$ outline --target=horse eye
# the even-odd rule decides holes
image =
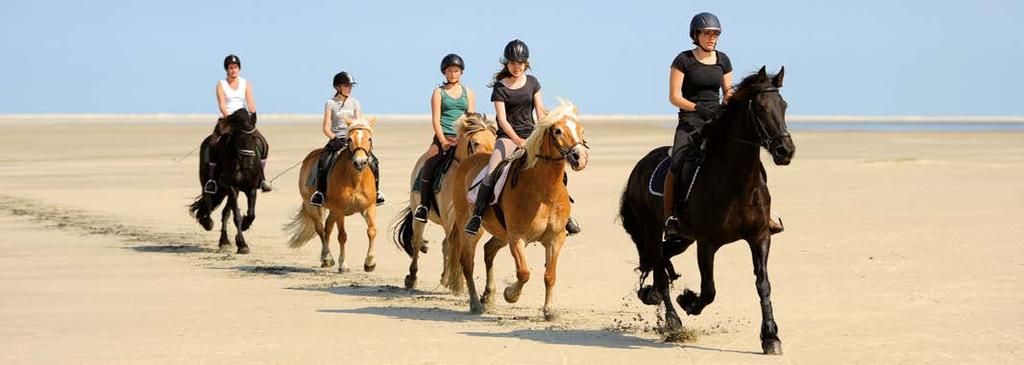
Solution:
[[[557,135],[563,134],[561,133],[563,132],[559,129],[555,129],[554,133]]]

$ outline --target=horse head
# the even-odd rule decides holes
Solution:
[[[225,118],[226,123],[230,128],[233,133],[242,133],[251,134],[255,129],[255,121],[246,108],[240,108]]]
[[[463,148],[458,148],[455,152],[455,158],[460,161],[477,152],[488,152],[493,150],[496,138],[497,127],[495,122],[487,119],[485,115],[478,113],[467,113],[457,119],[455,123],[460,146],[466,146]]]
[[[785,118],[787,104],[779,90],[783,86],[784,66],[777,74],[769,76],[763,66],[756,74],[746,77],[737,88],[737,92],[730,100],[730,109],[735,110],[742,109],[745,116],[741,119],[746,121],[748,126],[746,134],[753,134],[757,139],[757,143],[767,149],[772,156],[775,164],[780,165],[789,165],[795,153],[795,147],[788,129]]]
[[[376,121],[376,118],[365,118],[362,117],[354,119],[348,119],[344,122],[348,125],[348,148],[351,153],[351,159],[357,171],[361,171],[365,168],[369,161],[370,155],[372,152],[372,143],[373,127]]]
[[[543,119],[538,123],[537,127],[527,140],[526,147],[528,158],[524,167],[529,168],[533,166],[538,158],[554,160],[566,159],[574,171],[583,170],[587,165],[589,153],[589,148],[584,137],[584,127],[579,121],[578,108],[570,102],[560,99],[560,105],[545,115]],[[559,156],[549,156],[548,148],[553,149]]]

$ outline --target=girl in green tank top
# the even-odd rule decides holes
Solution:
[[[445,83],[434,90],[431,100],[433,138],[428,150],[424,155],[426,159],[420,174],[421,198],[420,203],[414,213],[414,218],[422,222],[426,222],[429,212],[429,203],[433,196],[429,182],[438,154],[449,149],[457,144],[454,121],[466,113],[475,112],[475,95],[472,90],[461,84],[461,79],[465,66],[461,57],[455,54],[449,54],[442,59],[440,69],[445,78]]]

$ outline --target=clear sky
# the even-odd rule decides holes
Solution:
[[[725,29],[718,47],[732,58],[737,80],[764,64],[773,72],[786,65],[785,95],[791,114],[922,115],[1022,115],[1024,76],[1024,1],[938,1],[677,1],[336,1],[66,1],[26,0],[5,2],[0,15],[0,113],[216,113],[214,84],[224,76],[221,61],[230,52],[242,57],[242,75],[253,83],[259,112],[322,113],[324,101],[332,95],[331,79],[340,69],[354,73],[360,83],[354,91],[368,113],[429,113],[429,95],[442,79],[438,67],[441,57],[452,52],[463,55],[468,65],[463,81],[479,93],[477,108],[492,113],[487,85],[507,41],[518,37],[530,45],[533,74],[540,79],[549,106],[559,96],[576,102],[586,114],[673,114],[674,108],[666,101],[669,66],[676,53],[692,47],[687,35],[688,22],[696,12],[709,11],[719,15]]]

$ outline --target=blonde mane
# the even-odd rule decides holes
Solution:
[[[497,133],[497,127],[495,122],[487,119],[485,115],[478,113],[465,113],[455,121],[456,131],[457,135],[461,138],[473,133],[487,129],[493,133]]]
[[[523,168],[528,169],[533,167],[538,159],[537,157],[544,142],[548,130],[552,125],[561,120],[568,117],[574,120],[578,120],[577,113],[577,107],[572,103],[562,99],[558,99],[560,105],[553,110],[548,112],[542,120],[538,121],[533,131],[527,139],[524,147],[526,151],[526,161]]]
[[[376,119],[375,117],[366,117],[364,116],[359,118],[349,119],[346,121],[349,130],[359,129],[366,130],[372,132]]]

